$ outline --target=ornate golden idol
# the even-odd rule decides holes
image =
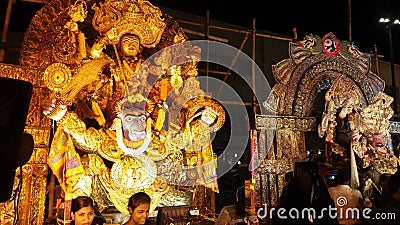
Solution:
[[[223,126],[225,113],[222,107],[202,90],[197,79],[197,63],[200,58],[200,49],[188,43],[172,50],[167,48],[173,44],[185,43],[188,39],[176,21],[148,1],[140,0],[71,1],[53,0],[36,14],[29,27],[23,43],[20,62],[24,67],[40,71],[42,85],[49,93],[46,97],[43,111],[47,117],[57,121],[57,126],[49,151],[47,163],[58,180],[67,200],[80,195],[90,196],[99,204],[101,211],[113,205],[121,212],[128,214],[126,205],[129,196],[138,191],[146,191],[152,198],[151,210],[160,204],[173,204],[170,200],[179,195],[186,196],[184,204],[190,204],[193,200],[194,193],[200,186],[218,192],[218,186],[216,180],[216,157],[212,150],[209,135]],[[191,58],[190,62],[174,65],[174,56]],[[169,123],[169,118],[177,114],[181,120]],[[153,60],[147,60],[153,53],[157,53]],[[166,98],[171,98],[172,103],[167,104]],[[183,106],[183,110],[178,110],[176,106]],[[186,192],[179,190],[185,185]]]

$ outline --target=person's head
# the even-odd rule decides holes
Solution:
[[[128,205],[128,210],[131,216],[130,215],[130,220],[136,225],[141,225],[145,224],[147,218],[148,218],[149,214],[151,199],[149,195],[144,192],[139,192],[134,194],[129,198]]]
[[[352,138],[352,130],[350,129],[350,125],[348,121],[348,118],[344,118],[342,119],[337,119],[336,131],[335,142],[346,149],[350,149],[350,145]]]
[[[346,167],[339,169],[338,172],[338,183],[341,184],[349,184],[350,182],[351,177],[350,168]]]
[[[90,197],[84,196],[80,196],[72,200],[71,205],[71,218],[74,222],[74,225],[90,225],[94,219],[95,215],[94,207],[94,203],[92,199]]]
[[[381,174],[381,175],[379,179],[379,183],[383,190],[385,191],[389,191],[389,188],[388,183],[389,179],[391,176],[391,174],[389,173],[385,173]]]
[[[124,56],[132,57],[136,57],[137,56],[141,53],[142,49],[142,48],[140,45],[140,39],[138,36],[133,34],[127,33],[122,36],[120,42],[121,47],[121,51]]]
[[[388,183],[389,191],[389,192],[395,200],[396,199],[399,203],[400,201],[400,174],[396,173],[396,174],[390,176]]]

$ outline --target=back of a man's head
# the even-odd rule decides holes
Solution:
[[[381,174],[381,175],[379,179],[379,183],[381,186],[383,190],[383,191],[388,192],[389,192],[389,188],[388,183],[389,180],[392,175],[389,173],[385,173]]]
[[[346,167],[339,169],[338,174],[338,183],[341,184],[348,184],[350,181],[351,176],[350,171],[350,169]]]
[[[400,174],[398,173],[391,175],[388,182],[389,193],[393,195],[394,194],[397,192],[400,192]]]

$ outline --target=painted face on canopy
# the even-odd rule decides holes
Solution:
[[[149,213],[150,205],[146,203],[143,203],[141,204],[133,210],[130,208],[128,208],[129,211],[131,215],[131,220],[133,221],[134,225],[144,225],[149,215]]]
[[[139,38],[135,35],[129,34],[125,34],[121,39],[121,50],[124,55],[129,57],[133,57],[137,56],[140,52],[140,42]]]
[[[94,218],[94,210],[91,206],[88,206],[84,207],[74,213],[71,213],[71,216],[74,221],[75,225],[90,225],[92,222]]]

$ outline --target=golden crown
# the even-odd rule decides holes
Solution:
[[[149,1],[141,0],[119,0],[115,1],[107,0],[103,3],[100,3],[100,8],[96,4],[92,7],[95,12],[92,22],[93,27],[108,38],[110,42],[115,44],[118,43],[123,34],[129,33],[137,35],[140,39],[142,45],[146,47],[153,47],[158,44],[159,41],[166,25],[162,16],[162,12],[159,8],[152,5]]]

